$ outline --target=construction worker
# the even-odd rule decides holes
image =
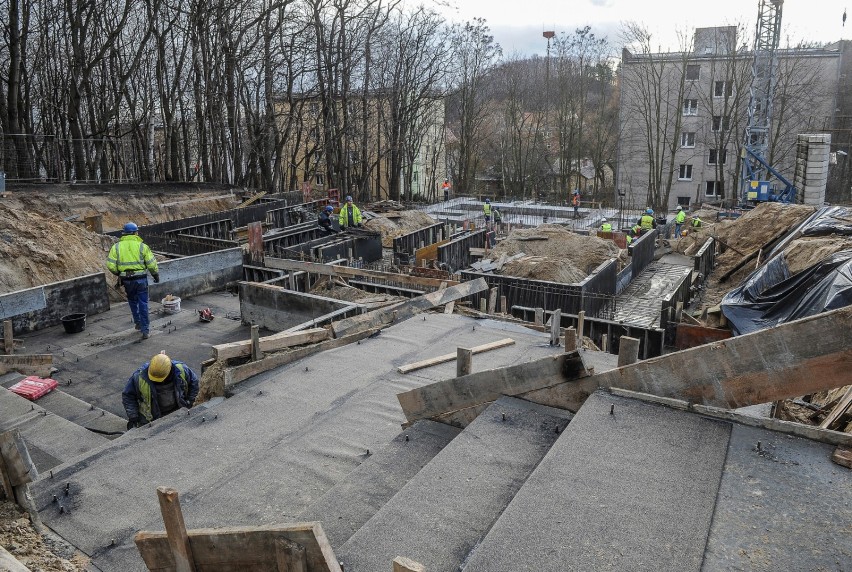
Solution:
[[[346,202],[340,210],[339,217],[339,224],[342,229],[350,227],[361,227],[362,223],[362,217],[360,209],[352,203],[352,196],[346,196]]]
[[[575,189],[573,193],[572,200],[572,205],[574,209],[574,218],[577,219],[579,218],[580,194],[579,189]]]
[[[445,179],[441,187],[443,192],[444,201],[448,201],[449,199],[449,194],[451,187],[450,183],[449,183],[448,179]]]
[[[492,210],[491,203],[490,199],[485,199],[485,202],[483,206],[483,210],[486,226],[488,226],[488,224],[491,220],[492,216]]]
[[[148,283],[146,274],[150,273],[155,283],[160,281],[157,262],[151,250],[138,235],[138,226],[132,222],[127,222],[123,228],[121,239],[110,248],[107,263],[107,269],[113,274],[119,277],[119,285],[124,287],[136,329],[141,331],[142,339],[148,339],[149,335]]]
[[[697,215],[693,215],[691,218],[691,226],[695,229],[699,228],[702,226],[703,222]]]
[[[602,224],[600,228],[601,231],[611,233],[613,229],[611,223],[608,222],[606,218],[602,219]]]
[[[654,212],[652,208],[647,208],[644,214],[640,218],[638,223],[643,233],[656,228],[657,224],[655,219],[653,215]]]
[[[162,351],[135,371],[128,380],[122,394],[122,400],[128,419],[127,429],[141,426],[184,407],[191,408],[199,391],[199,379],[193,370],[184,362],[172,359]]]
[[[333,223],[331,219],[331,215],[334,209],[331,205],[327,205],[320,213],[318,217],[317,222],[318,226],[325,232],[329,234],[337,233],[338,231],[333,227]]]
[[[686,218],[686,214],[681,205],[677,205],[677,213],[675,219],[675,237],[680,238],[681,236],[681,230]]]

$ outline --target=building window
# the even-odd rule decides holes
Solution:
[[[718,163],[719,164],[725,164],[727,156],[727,149],[721,149],[721,151],[717,149],[710,149],[709,152],[708,164],[714,165]]]
[[[695,132],[683,132],[681,135],[681,148],[695,148]]]
[[[686,65],[686,80],[700,80],[700,65]]]
[[[712,132],[729,131],[730,127],[730,117],[728,116],[714,115],[712,119]]]
[[[715,81],[714,84],[714,97],[728,97],[732,96],[733,92],[733,85],[731,82],[723,81]]]
[[[705,196],[710,197],[716,197],[722,195],[722,183],[719,181],[706,181]]]
[[[320,186],[324,185],[324,175],[319,173],[317,173],[315,177],[316,183],[316,184]]]
[[[690,197],[688,196],[678,196],[677,199],[677,204],[680,205],[684,207],[688,207],[690,203]]]
[[[692,116],[697,115],[698,99],[684,99],[683,106],[683,115],[688,116]]]
[[[680,164],[679,169],[678,180],[685,181],[692,180],[692,170],[693,166],[690,164]]]

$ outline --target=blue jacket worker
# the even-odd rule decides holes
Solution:
[[[159,282],[158,266],[151,250],[138,235],[138,227],[134,222],[129,222],[124,225],[121,239],[111,247],[107,261],[107,269],[113,274],[119,277],[120,285],[124,287],[136,329],[141,331],[142,339],[147,339],[149,335],[148,283],[146,274],[150,273],[155,283]]]
[[[134,372],[128,380],[122,395],[122,402],[129,420],[127,425],[128,429],[141,426],[182,408],[191,408],[199,391],[199,379],[193,370],[184,362],[171,359],[162,351]]]
[[[333,223],[331,217],[334,209],[331,205],[327,205],[320,213],[318,219],[318,225],[321,229],[327,233],[337,233],[338,231],[333,228]]]

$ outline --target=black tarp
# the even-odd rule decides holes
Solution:
[[[792,276],[782,255],[777,256],[751,274],[740,286],[726,295],[721,304],[722,312],[730,323],[734,335],[741,335],[838,308],[852,305],[852,249],[833,254],[820,262]]]
[[[826,236],[834,234],[841,235],[852,235],[852,212],[849,208],[840,206],[832,206],[822,208],[801,227],[801,232],[803,236]]]

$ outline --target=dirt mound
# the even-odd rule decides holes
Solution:
[[[194,405],[197,405],[206,402],[215,397],[219,397],[224,396],[225,381],[224,376],[226,365],[225,361],[218,360],[206,368],[199,382],[199,390]]]
[[[364,223],[364,227],[369,230],[381,233],[383,247],[389,248],[393,246],[393,239],[398,237],[432,225],[436,222],[431,216],[423,212],[415,210],[403,210],[372,218]]]
[[[0,294],[104,271],[107,255],[113,242],[112,238],[90,232],[72,223],[59,220],[52,220],[30,210],[13,209],[0,202],[0,283]],[[120,300],[120,294],[111,291],[111,299]]]
[[[33,527],[28,514],[24,513],[13,503],[6,501],[0,501],[0,544],[28,569],[46,572],[82,572],[86,569],[87,563],[81,555],[73,555],[70,560],[60,557],[53,551],[57,548],[61,548],[63,552],[74,552],[69,546],[56,547],[52,550],[51,543],[46,541]]]
[[[832,235],[828,237],[801,238],[793,241],[784,251],[784,255],[791,274],[795,274],[821,261],[832,254],[845,250],[852,250],[852,237],[841,237]]]
[[[499,274],[564,283],[574,283],[583,280],[600,264],[612,258],[619,258],[621,268],[626,260],[626,252],[620,250],[616,244],[611,241],[592,236],[579,235],[556,225],[543,225],[530,229],[515,229],[491,251],[489,258],[497,262],[504,254],[509,257],[522,253],[528,255],[523,258],[507,263]]]

